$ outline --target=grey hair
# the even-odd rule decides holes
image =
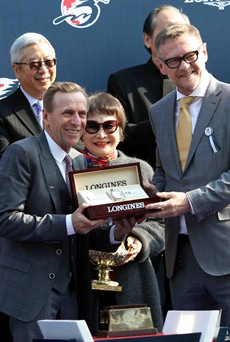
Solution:
[[[12,45],[10,49],[10,54],[11,64],[18,63],[20,63],[22,59],[24,47],[25,48],[28,46],[33,45],[39,42],[43,42],[50,46],[55,58],[55,50],[51,43],[50,43],[46,37],[38,33],[30,32],[27,33],[25,33],[16,39]]]

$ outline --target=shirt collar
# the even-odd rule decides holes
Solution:
[[[38,99],[36,99],[29,95],[22,87],[21,85],[20,88],[22,92],[25,96],[30,104],[31,108],[35,103],[39,102],[38,101]],[[41,102],[42,104],[42,100],[39,100]]]
[[[46,136],[47,140],[51,153],[56,161],[59,163],[61,163],[65,157],[67,153],[54,141],[46,131],[44,131],[44,132]]]

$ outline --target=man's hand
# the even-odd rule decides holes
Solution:
[[[118,219],[114,219],[113,222],[115,226],[114,233],[114,237],[116,241],[120,241],[124,239],[126,235],[126,234],[130,233],[132,229],[135,225],[137,223],[141,220],[143,221],[145,219],[144,217],[141,219],[137,219],[134,217],[126,217],[128,218]]]
[[[151,217],[162,218],[179,216],[191,211],[191,208],[189,202],[185,193],[181,192],[157,192],[156,195],[162,200],[158,202],[146,205],[145,209],[155,210],[152,212],[148,212],[145,216],[146,218]]]
[[[82,234],[86,234],[92,230],[100,226],[101,225],[106,224],[108,220],[99,219],[97,220],[89,220],[83,213],[86,208],[90,206],[90,204],[83,203],[72,215],[72,221],[73,227],[76,233]]]

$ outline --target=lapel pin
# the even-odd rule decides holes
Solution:
[[[211,127],[206,127],[205,130],[205,135],[208,136],[212,135],[213,131],[213,128]]]
[[[206,127],[205,130],[205,134],[209,139],[210,144],[214,154],[215,153],[217,152],[217,149],[214,142],[213,137],[213,128],[211,127]]]

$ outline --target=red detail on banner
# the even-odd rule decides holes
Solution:
[[[76,1],[74,0],[64,0],[63,5],[64,6],[68,9],[72,7],[72,4]]]

